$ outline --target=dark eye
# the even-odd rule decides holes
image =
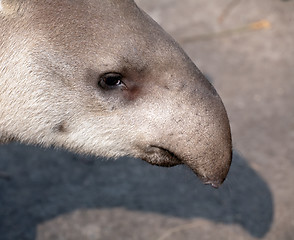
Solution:
[[[121,74],[117,73],[107,73],[103,75],[102,75],[99,80],[99,86],[104,89],[107,90],[115,89],[119,87],[125,86],[123,82],[122,81],[123,78]]]

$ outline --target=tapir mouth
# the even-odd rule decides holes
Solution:
[[[145,150],[146,155],[143,157],[141,157],[143,160],[153,165],[155,165],[165,167],[170,167],[178,165],[183,163],[178,156],[174,153],[165,148],[159,146],[151,145]]]

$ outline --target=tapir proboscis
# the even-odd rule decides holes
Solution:
[[[62,147],[77,152],[106,157],[119,157],[125,155],[140,158],[152,164],[163,166],[188,165],[204,183],[217,187],[224,181],[230,168],[232,153],[231,133],[227,114],[220,98],[213,87],[175,41],[153,20],[137,6],[133,0],[0,0],[0,142],[18,141],[31,144]]]

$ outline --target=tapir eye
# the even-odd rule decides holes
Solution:
[[[103,74],[100,78],[99,83],[98,83],[100,87],[106,90],[117,89],[115,88],[121,87],[125,87],[125,85],[122,80],[123,78],[121,74],[117,73],[105,73],[107,74]]]

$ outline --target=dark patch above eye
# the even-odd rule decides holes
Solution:
[[[117,73],[106,73],[101,76],[98,83],[100,87],[106,90],[117,89],[115,88],[125,87],[125,85],[122,80],[123,78],[123,76],[121,74]]]

